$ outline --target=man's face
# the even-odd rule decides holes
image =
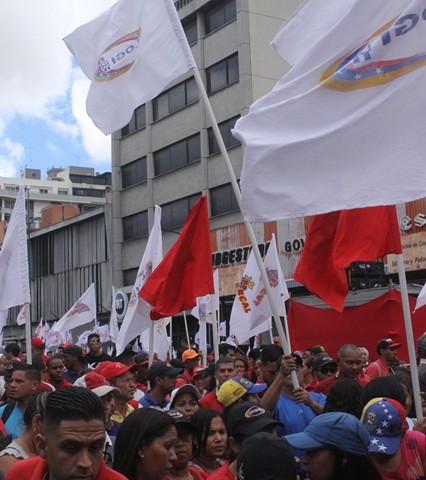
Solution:
[[[76,364],[79,358],[73,355],[63,353],[63,362],[66,368],[69,369],[73,369]]]
[[[97,337],[92,337],[88,342],[88,346],[90,353],[95,355],[99,353],[101,351],[102,347],[102,343],[101,343],[99,338]]]
[[[235,357],[235,350],[233,349],[228,349],[227,353],[226,354],[227,357],[234,359]]]
[[[47,371],[50,379],[54,382],[58,383],[62,381],[65,368],[64,365],[63,361],[60,359],[54,359],[50,360],[47,367]]]
[[[38,381],[27,379],[25,371],[13,371],[10,382],[8,386],[7,393],[9,398],[15,400],[20,401],[28,399],[36,392],[38,387],[39,383]]]
[[[177,376],[175,375],[163,375],[159,377],[158,378],[158,382],[164,392],[171,393],[172,391],[176,386]]]
[[[219,386],[220,386],[227,380],[235,376],[236,372],[235,373],[235,368],[233,363],[225,363],[219,365],[218,368],[215,373],[215,377],[217,381]]]
[[[276,362],[261,362],[261,371],[263,378],[263,380],[268,386],[272,384],[275,378],[277,371],[277,367]]]
[[[192,374],[193,368],[198,365],[199,365],[199,361],[200,357],[195,357],[195,358],[187,360],[186,360],[184,364],[187,371]]]
[[[58,429],[51,433],[46,432],[45,436],[38,434],[36,438],[37,449],[42,457],[47,459],[49,467],[49,480],[95,480],[98,473],[103,456],[103,451],[105,439],[105,427],[103,422],[98,419],[93,419],[89,421],[81,420],[62,420]]]
[[[363,364],[362,361],[362,352],[358,349],[348,348],[338,357],[339,375],[340,378],[349,378],[356,379],[362,371]]]
[[[112,379],[111,384],[116,387],[120,390],[120,394],[115,394],[120,397],[120,396],[124,399],[129,400],[133,399],[136,389],[134,383],[134,377],[132,371],[128,371]]]
[[[383,360],[390,365],[392,365],[398,362],[397,349],[395,348],[387,348],[381,350]]]

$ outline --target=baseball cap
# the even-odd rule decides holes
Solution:
[[[364,456],[368,454],[368,445],[369,441],[368,434],[360,421],[354,416],[350,414],[341,412],[330,412],[319,415],[312,420],[303,432],[287,435],[285,437],[288,442],[294,447],[301,450],[310,450],[327,446],[336,448],[347,453]]]
[[[80,347],[76,345],[70,344],[72,345],[69,345],[64,348],[62,353],[65,354],[74,356],[79,357],[83,357],[83,349]]]
[[[93,372],[89,372],[76,380],[73,385],[75,386],[87,388],[97,395],[97,396],[102,397],[111,392],[115,391],[120,393],[119,389],[110,385],[105,377],[97,373]]]
[[[250,381],[244,377],[236,376],[224,382],[219,389],[217,393],[217,399],[224,407],[228,407],[234,403],[246,394],[256,394],[265,391],[267,387],[266,383],[255,384]]]
[[[237,457],[237,478],[240,480],[296,480],[297,476],[297,468],[295,458],[291,448],[287,441],[280,437],[264,432],[254,434],[242,444]]]
[[[134,359],[136,364],[140,366],[148,365],[149,361],[149,356],[147,352],[143,351],[142,352],[137,354]]]
[[[370,442],[368,448],[369,453],[380,453],[392,455],[398,451],[401,441],[403,435],[407,429],[406,414],[402,404],[390,398],[374,398],[367,403],[362,413],[361,420],[362,423],[368,433]]]
[[[314,370],[318,370],[327,365],[333,366],[337,367],[337,362],[336,362],[325,352],[321,354],[315,359],[314,366]]]
[[[31,339],[31,344],[33,347],[40,348],[44,348],[44,344],[43,340],[37,337],[35,337]]]
[[[237,404],[236,404],[230,409],[226,425],[227,429],[229,435],[234,437],[239,434],[248,435],[252,435],[259,432],[264,428],[271,425],[277,426],[281,423],[273,418],[272,414],[256,403],[250,402],[242,402]]]
[[[318,355],[322,353],[325,353],[325,349],[323,346],[319,345],[315,345],[306,349],[308,351],[312,354],[314,355]]]
[[[182,354],[182,356],[181,358],[183,362],[194,359],[200,357],[200,354],[194,350],[190,349],[186,349]]]
[[[180,387],[175,389],[171,392],[169,407],[171,409],[173,408],[176,397],[184,393],[188,393],[193,395],[197,401],[198,402],[200,395],[198,390],[194,385],[190,384],[185,384]]]
[[[198,376],[199,376],[203,377],[204,375],[205,368],[202,367],[197,365],[197,366],[194,367],[192,373],[192,379],[193,379]]]
[[[154,363],[149,367],[148,372],[148,379],[152,385],[152,383],[156,377],[163,376],[163,375],[176,376],[183,372],[183,368],[176,368],[164,361],[159,361]]]
[[[401,343],[394,342],[391,338],[386,338],[388,339],[382,339],[378,341],[376,348],[376,351],[379,355],[381,349],[391,348],[395,348],[396,349],[401,347]]]
[[[134,371],[137,370],[137,365],[133,364],[134,365],[125,365],[119,362],[110,361],[101,362],[101,364],[96,370],[96,373],[98,373],[105,377],[109,382],[113,378],[117,377],[125,373],[130,370]]]

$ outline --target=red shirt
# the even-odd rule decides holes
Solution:
[[[185,369],[184,370],[177,378],[175,388],[179,388],[183,385],[188,384],[192,384],[192,375],[187,371],[189,370]]]
[[[59,386],[53,384],[50,378],[48,378],[47,377],[46,382],[51,384],[52,385],[53,385],[56,390],[60,390],[66,387],[71,387],[74,385],[68,381],[64,379],[62,381],[59,385]]]
[[[328,392],[333,384],[337,382],[339,378],[335,375],[330,377],[329,377],[322,381],[318,383],[319,384],[315,387],[314,392],[318,393],[322,393],[326,395],[328,394]],[[371,380],[371,378],[364,374],[361,374],[355,379],[362,388]]]
[[[216,390],[212,390],[212,391],[208,393],[203,397],[200,399],[199,404],[200,408],[205,409],[212,409],[216,411],[221,414],[224,412],[224,408],[218,401],[216,397]]]
[[[386,376],[390,375],[390,370],[388,365],[386,364],[379,358],[377,361],[373,362],[368,366],[366,370],[366,374],[371,378],[374,378],[382,376]]]

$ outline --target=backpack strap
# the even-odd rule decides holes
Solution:
[[[8,401],[4,410],[1,416],[1,421],[2,419],[3,424],[5,424],[10,416],[14,408],[15,408],[16,402],[12,400],[11,400],[9,401]]]

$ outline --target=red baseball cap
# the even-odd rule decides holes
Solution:
[[[44,344],[43,340],[37,337],[35,337],[31,339],[31,344],[33,347],[40,348],[44,348]]]
[[[96,373],[98,373],[105,377],[109,382],[113,378],[117,377],[125,373],[130,370],[135,372],[138,368],[138,365],[135,364],[131,365],[125,365],[119,362],[107,361],[101,363],[96,370]]]
[[[197,376],[203,376],[203,375],[205,368],[201,366],[196,366],[193,368],[192,375],[192,379],[193,379]]]

